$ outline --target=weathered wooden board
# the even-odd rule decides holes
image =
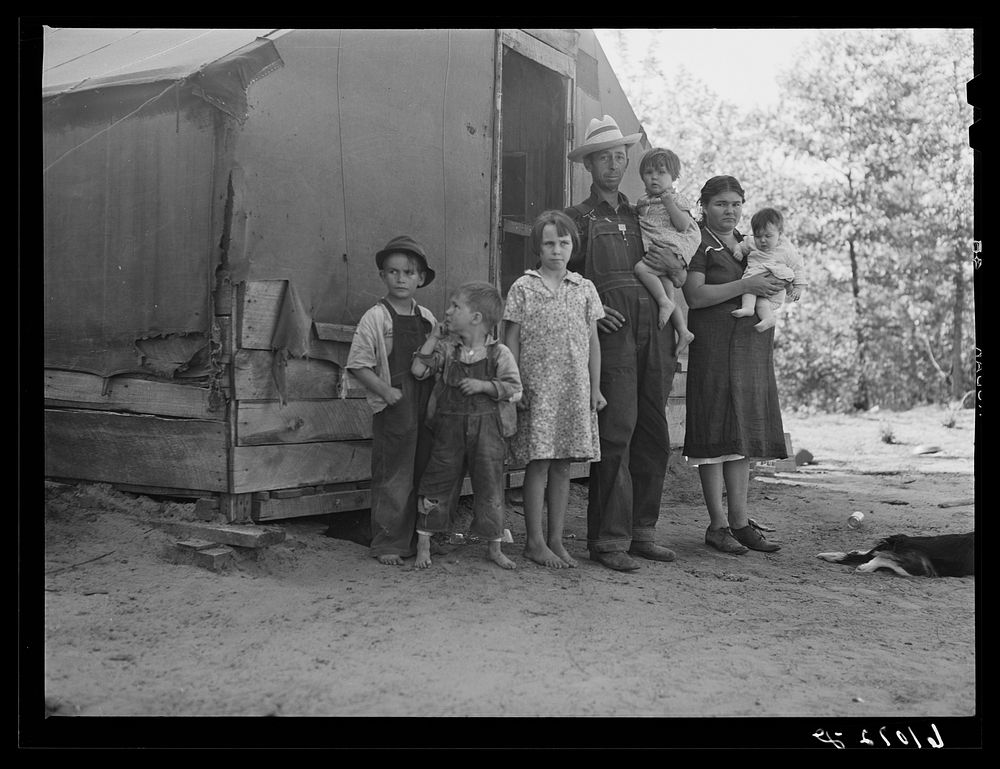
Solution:
[[[288,283],[282,280],[268,281],[249,281],[241,285],[240,319],[237,337],[239,347],[244,349],[271,350],[275,331]],[[346,363],[353,334],[353,328],[339,324],[312,322],[309,329],[308,358],[326,360],[342,365]]]
[[[284,406],[278,401],[239,401],[237,407],[237,444],[242,446],[368,439],[372,438],[372,412],[366,401],[362,399],[330,399],[326,400],[301,401],[289,400]]]
[[[207,541],[211,543],[256,549],[264,548],[284,541],[287,535],[282,528],[253,525],[234,525],[214,523],[210,524],[185,521],[162,521],[154,524],[159,528],[175,536],[180,536],[186,539],[195,539]]]
[[[45,472],[47,476],[105,482],[225,492],[227,483],[226,422],[189,419],[171,419],[155,416],[58,409],[46,409],[44,425],[45,441]]]
[[[240,319],[238,333],[238,346],[244,348],[270,350],[272,340],[287,282],[282,280],[271,281],[249,281],[240,285],[239,295],[240,299]]]
[[[277,498],[272,495],[265,499],[259,501],[256,517],[257,521],[284,519],[325,514],[370,508],[371,492],[368,488],[351,490],[310,494],[292,498]]]
[[[369,480],[371,475],[371,441],[339,441],[333,442],[234,447],[232,459],[232,491],[237,494],[255,491],[354,481]]]
[[[293,400],[340,398],[341,379],[344,374],[343,368],[324,360],[289,358],[286,363],[285,374],[286,399]],[[234,377],[235,397],[239,400],[277,400],[279,395],[272,371],[274,354],[268,351],[240,349],[236,354],[234,361]],[[350,398],[363,398],[366,392],[359,386],[348,384],[346,396]]]
[[[208,387],[120,376],[105,379],[97,375],[81,372],[47,369],[44,373],[44,405],[74,408],[129,412],[196,419],[223,419],[225,415],[224,405],[213,411]]]
[[[578,30],[569,28],[561,29],[534,29],[524,28],[523,31],[566,54],[575,57],[577,52],[580,34]]]
[[[313,326],[317,336],[321,340],[344,342],[349,345],[352,341],[356,327],[352,325],[329,323],[314,321]]]
[[[678,371],[674,373],[671,390],[669,394],[671,398],[682,398],[686,397],[686,391],[687,371]]]
[[[671,448],[677,448],[683,446],[686,430],[686,398],[668,397],[667,418]]]
[[[502,34],[502,43],[520,54],[541,64],[571,79],[576,73],[575,59],[550,45],[548,41],[543,42],[534,35],[530,35],[519,29],[503,29]],[[570,41],[566,40],[561,45],[565,45]],[[575,41],[571,44],[575,47]]]
[[[218,342],[221,346],[219,362],[223,364],[231,364],[235,347],[235,340],[233,332],[232,316],[215,316],[215,322],[218,332]]]

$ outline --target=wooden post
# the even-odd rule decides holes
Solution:
[[[225,493],[220,495],[220,511],[224,514],[225,518],[228,523],[249,523],[253,521],[253,493],[232,494]]]

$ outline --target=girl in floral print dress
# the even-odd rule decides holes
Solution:
[[[566,267],[579,242],[575,224],[561,211],[546,211],[534,222],[529,243],[539,265],[516,280],[508,293],[505,309],[505,343],[517,360],[524,390],[519,406],[518,430],[511,440],[512,460],[526,465],[523,491],[527,539],[524,556],[549,568],[577,567],[577,563],[563,545],[563,531],[568,500],[571,461],[600,461],[597,413],[607,403],[600,390],[600,352],[596,323],[605,314],[594,283]],[[543,529],[542,511],[545,501],[548,507],[547,534]]]

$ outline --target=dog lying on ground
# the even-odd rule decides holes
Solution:
[[[931,536],[912,536],[897,534],[882,539],[869,551],[861,551],[820,553],[817,557],[831,562],[857,566],[856,572],[873,572],[879,569],[888,569],[902,576],[951,577],[973,576],[975,568],[975,532],[960,534],[950,534]]]

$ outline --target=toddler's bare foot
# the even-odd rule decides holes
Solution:
[[[516,564],[502,553],[499,541],[489,543],[488,558],[503,569],[512,570],[516,568]]]
[[[732,311],[731,315],[734,317],[749,317],[755,314],[755,309],[741,309],[743,308]]]
[[[418,538],[416,558],[414,564],[414,568],[423,569],[430,567],[432,564],[430,553],[430,538]]]
[[[692,332],[686,330],[684,331],[678,332],[678,338],[676,348],[676,354],[680,354],[695,338]]]
[[[658,322],[658,328],[662,329],[664,327],[670,322],[670,317],[676,307],[676,303],[669,299],[663,299],[659,305]]]
[[[561,542],[553,546],[550,546],[553,553],[555,553],[564,563],[567,568],[575,568],[578,566],[578,562],[570,555]]]
[[[396,554],[385,554],[377,556],[378,562],[384,565],[403,565],[404,561],[402,557]]]
[[[523,552],[524,556],[533,561],[549,568],[565,568],[567,564],[559,555],[547,546],[543,544],[538,546],[532,547],[526,546]]]
[[[776,324],[776,319],[772,317],[761,321],[753,327],[755,330],[762,333],[775,326]]]

